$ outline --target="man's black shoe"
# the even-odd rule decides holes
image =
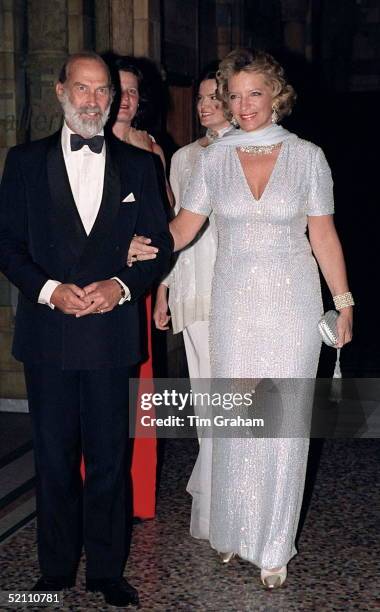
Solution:
[[[106,603],[116,606],[127,606],[128,604],[139,605],[139,599],[137,590],[133,587],[123,578],[118,579],[87,579],[86,584],[86,590],[92,592],[99,592],[103,594]]]
[[[65,589],[69,589],[75,586],[75,578],[71,576],[67,577],[58,577],[42,576],[34,585],[31,590],[39,592],[47,592],[60,591]]]

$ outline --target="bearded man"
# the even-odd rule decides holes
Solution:
[[[37,486],[38,551],[42,576],[34,586],[36,591],[56,591],[74,586],[79,559],[84,545],[86,557],[86,589],[103,593],[107,603],[122,606],[138,603],[137,591],[122,578],[130,541],[130,494],[128,490],[131,444],[128,434],[128,381],[134,366],[141,359],[137,300],[151,284],[168,271],[172,247],[151,154],[123,143],[111,135],[105,139],[103,131],[112,101],[112,89],[108,67],[98,55],[86,52],[69,57],[62,69],[55,90],[64,112],[64,124],[59,132],[42,140],[14,147],[8,152],[0,192],[0,269],[20,291],[12,354],[24,364],[29,404],[33,427]],[[130,242],[134,234],[151,236],[158,250],[156,259],[129,267],[125,265]],[[82,454],[85,462],[85,480],[82,484],[80,465]]]

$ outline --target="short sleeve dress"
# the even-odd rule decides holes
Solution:
[[[315,378],[317,369],[321,344],[317,325],[323,311],[318,269],[306,233],[308,216],[333,214],[333,196],[331,172],[321,148],[292,134],[283,142],[269,181],[260,199],[255,199],[247,182],[235,147],[212,145],[203,151],[195,168],[181,206],[197,214],[209,215],[213,210],[218,237],[218,244],[213,281],[210,314],[210,350],[212,375],[217,378]],[[296,552],[294,544],[303,492],[309,440],[302,438],[232,439],[214,439],[213,449],[211,506],[207,526],[198,527],[196,519],[192,521],[192,535],[209,539],[212,546],[222,552],[233,551],[262,568],[268,569],[285,565]]]

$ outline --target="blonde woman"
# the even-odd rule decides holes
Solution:
[[[203,151],[194,170],[178,216],[170,223],[177,250],[184,248],[194,237],[213,210],[218,234],[218,244],[212,288],[210,323],[211,371],[216,378],[287,379],[308,379],[316,376],[321,343],[317,325],[323,309],[317,263],[325,279],[340,313],[337,324],[340,348],[352,338],[352,297],[349,291],[341,246],[333,222],[333,195],[331,173],[322,149],[281,128],[277,122],[290,113],[295,97],[292,87],[286,82],[282,67],[267,53],[238,50],[231,53],[221,62],[218,77],[221,96],[241,129],[233,135],[220,139]],[[288,562],[296,554],[295,539],[303,493],[308,447],[307,438],[226,438],[213,440],[210,516],[207,538],[226,563],[236,554],[261,568],[261,581],[266,588],[273,589],[285,583]]]

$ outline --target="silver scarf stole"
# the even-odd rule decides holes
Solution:
[[[210,145],[211,147],[230,146],[234,147],[249,146],[268,146],[278,144],[295,135],[281,126],[277,125],[271,125],[262,129],[248,132],[240,129],[237,129],[227,133]]]

